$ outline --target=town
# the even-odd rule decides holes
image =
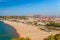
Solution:
[[[15,21],[25,23],[29,23],[34,24],[35,23],[39,25],[45,25],[49,23],[50,22],[60,23],[60,17],[53,17],[41,16],[37,15],[39,16],[0,16],[0,20],[4,20],[2,19],[6,20]]]
[[[0,16],[0,20],[5,20],[18,22],[22,23],[27,24],[38,26],[49,26],[50,22],[52,27],[53,25],[54,27],[54,23],[55,25],[58,24],[56,27],[53,28],[60,29],[58,26],[60,26],[60,18],[58,17],[52,17],[40,15],[36,15],[34,16]],[[43,27],[42,29],[44,29]],[[53,23],[53,24],[52,25],[52,23]]]
[[[38,31],[39,31],[40,28],[40,32],[38,32],[38,33],[43,32],[43,35],[45,32],[48,32],[46,33],[47,35],[48,36],[52,34],[52,35],[58,34],[60,32],[59,30],[60,30],[60,18],[58,17],[41,16],[41,15],[35,15],[35,16],[0,16],[0,21],[7,22],[7,23],[10,23],[12,25],[11,23],[13,23],[14,26],[18,23],[19,23],[18,25],[20,25],[21,26],[21,24],[20,23],[22,23],[22,25],[24,25],[27,24],[28,26],[24,27],[24,30],[27,30],[25,28],[30,28],[30,30],[32,30],[33,33],[34,33],[34,31],[33,31],[34,29],[31,29],[30,27],[34,27],[34,28],[37,27],[37,29],[35,29],[36,31],[35,32],[36,32],[36,34],[35,35],[39,35],[37,34],[37,29],[38,29]],[[28,33],[25,34],[25,36],[28,36],[26,34],[28,34],[29,33],[29,29],[27,29],[28,31],[27,31]],[[20,32],[17,26],[15,29],[17,28],[18,30]],[[22,34],[24,35],[24,32],[26,32],[26,31],[23,32]],[[28,27],[29,25],[32,25],[32,26]],[[42,38],[42,39],[45,39],[46,37]],[[14,24],[14,22],[16,22],[16,24]],[[40,36],[43,36],[40,34]],[[35,39],[32,39],[32,40],[35,40]],[[44,36],[46,36],[45,34]],[[21,27],[22,28],[23,26]],[[37,39],[40,40],[40,39]],[[10,22],[12,22],[10,23]],[[23,31],[23,29],[22,30]],[[21,35],[21,33],[20,34]],[[50,34],[48,35],[48,34]],[[29,35],[30,35],[30,34]],[[24,37],[24,36],[23,36]],[[37,37],[38,38],[38,37]]]

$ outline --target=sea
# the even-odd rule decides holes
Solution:
[[[0,22],[0,40],[11,40],[13,38],[19,37],[17,31],[16,33],[16,28],[15,30],[12,26],[1,21]]]

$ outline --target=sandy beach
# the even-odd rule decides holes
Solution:
[[[8,24],[15,28],[20,37],[28,37],[32,39],[30,40],[44,40],[42,39],[47,38],[48,35],[49,37],[50,33],[44,31],[37,28],[37,27],[30,25],[20,23],[8,21],[3,21],[3,22]],[[52,33],[56,33],[58,32],[54,32]]]

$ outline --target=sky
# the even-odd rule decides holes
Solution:
[[[8,16],[13,15],[17,16],[26,15],[32,15],[39,14],[46,15],[55,16],[59,16],[60,14],[60,0],[0,0],[0,16]]]

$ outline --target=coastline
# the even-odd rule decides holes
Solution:
[[[50,35],[50,33],[43,31],[34,26],[25,24],[15,22],[7,21],[3,21],[3,22],[8,24],[15,28],[17,32],[19,35],[19,37],[28,37],[32,39],[30,40],[42,40],[48,36]]]

